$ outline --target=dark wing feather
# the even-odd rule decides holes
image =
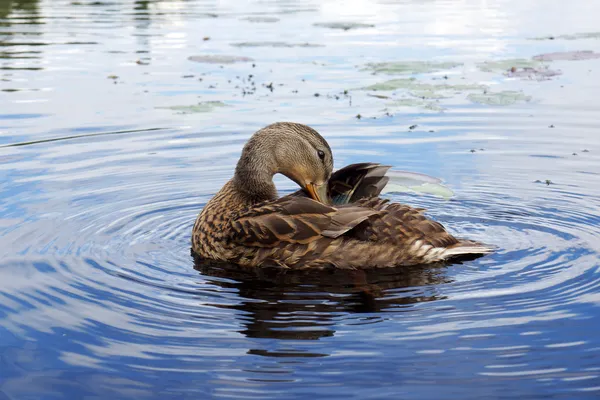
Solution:
[[[348,204],[353,203],[363,198],[377,197],[390,179],[385,176],[390,167],[374,163],[359,163],[349,165],[335,172],[331,177],[329,181],[329,191],[333,204]]]
[[[306,244],[323,237],[336,238],[351,230],[362,222],[378,214],[378,211],[357,206],[337,209],[320,203],[308,198],[288,196],[255,208],[242,214],[232,222],[232,240],[245,246],[266,247],[281,247],[287,244]]]
[[[358,163],[349,165],[340,169],[333,173],[328,182],[328,188],[329,194],[332,204],[336,205],[340,205],[353,203],[363,198],[377,197],[381,192],[390,179],[385,176],[390,167],[375,163]],[[285,197],[308,197],[307,193],[301,189]]]

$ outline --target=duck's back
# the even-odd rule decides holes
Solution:
[[[353,260],[352,264],[359,260],[369,265],[381,267],[404,265],[423,264],[441,261],[456,257],[468,255],[485,254],[491,251],[489,247],[472,241],[458,239],[452,235],[439,223],[428,218],[423,214],[424,210],[398,203],[392,203],[387,200],[379,198],[361,199],[355,205],[379,211],[378,218],[372,218],[358,226],[347,234],[347,243],[343,246],[348,260]]]
[[[378,197],[390,178],[384,175],[390,167],[372,163],[362,163],[349,165],[335,172],[330,179],[329,188],[332,201],[339,209],[358,206],[363,208],[378,211],[377,215],[370,218],[346,233],[340,241],[329,244],[338,248],[322,262],[329,261],[339,267],[385,267],[403,265],[422,264],[441,261],[456,257],[484,255],[493,251],[490,247],[474,241],[459,239],[448,233],[441,224],[426,217],[421,209],[383,199]]]

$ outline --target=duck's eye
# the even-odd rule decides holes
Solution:
[[[317,153],[320,159],[323,160],[324,160],[325,156],[325,154],[322,150],[318,150]]]

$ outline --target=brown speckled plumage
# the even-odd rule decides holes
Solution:
[[[467,240],[460,240],[447,233],[442,225],[425,217],[421,210],[377,197],[389,179],[385,175],[389,167],[371,163],[353,164],[331,174],[333,161],[330,149],[325,140],[314,130],[304,125],[291,123],[276,123],[258,131],[245,146],[234,176],[206,205],[194,225],[192,239],[192,250],[201,257],[249,266],[278,266],[292,268],[336,267],[341,268],[377,268],[435,262],[458,256],[484,254],[491,251],[489,247]],[[272,179],[274,173],[282,173],[300,185],[303,190],[278,199]],[[314,191],[327,187],[327,199],[320,198]],[[315,200],[331,202],[332,206]]]

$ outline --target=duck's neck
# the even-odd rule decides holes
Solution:
[[[234,177],[231,181],[233,188],[247,205],[250,205],[277,198],[277,191],[273,181],[274,170],[268,163],[252,154],[243,154],[238,163],[236,168]]]

